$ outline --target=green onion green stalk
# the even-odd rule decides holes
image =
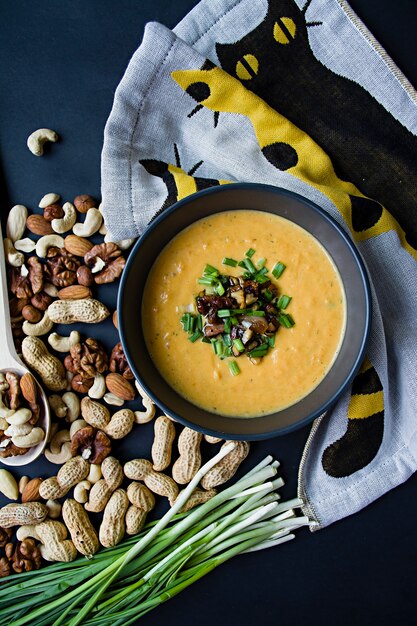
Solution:
[[[281,504],[276,490],[283,485],[282,479],[276,478],[278,463],[268,456],[238,481],[203,504],[185,513],[181,513],[182,508],[204,475],[227,454],[232,450],[235,444],[230,442],[202,467],[168,512],[159,521],[148,524],[140,534],[125,541],[116,547],[100,551],[91,560],[79,559],[70,563],[56,563],[42,570],[14,575],[0,582],[0,626],[23,626],[30,623],[39,626],[78,626],[127,626],[160,604],[170,599],[220,565],[236,555],[275,546],[294,538],[293,530],[308,524],[308,518],[296,516],[294,509],[302,505],[302,501],[297,498]]]

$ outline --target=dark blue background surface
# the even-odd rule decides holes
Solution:
[[[196,4],[196,0],[141,0],[77,0],[59,1],[0,0],[0,105],[1,209],[3,218],[12,204],[21,203],[34,208],[44,193],[55,190],[67,200],[82,192],[100,197],[100,156],[104,124],[111,108],[114,91],[133,52],[140,42],[145,22],[156,19],[172,27]],[[416,494],[417,478],[413,478],[358,514],[315,534],[303,529],[294,541],[277,549],[236,558],[140,621],[143,626],[159,623],[169,626],[271,624],[282,626],[337,626],[412,625],[416,624],[417,502]],[[352,0],[351,4],[415,86],[417,82],[417,3],[413,0]],[[309,427],[285,437],[253,446],[252,462],[270,452],[281,460],[286,484],[284,496],[295,496],[299,460]],[[26,148],[26,138],[33,130],[43,125],[59,132],[61,139],[42,159],[35,158]],[[144,427],[135,453],[147,454],[153,429]],[[108,324],[101,331],[101,337],[110,347],[117,339]],[[115,301],[115,293],[108,289],[105,299]],[[45,465],[36,470],[45,474],[53,468]],[[128,445],[123,454],[134,456]]]

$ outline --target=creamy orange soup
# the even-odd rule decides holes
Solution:
[[[226,416],[253,417],[271,413],[294,404],[314,389],[326,375],[337,354],[344,332],[346,307],[343,287],[338,273],[330,257],[318,241],[305,230],[286,219],[264,212],[240,210],[219,213],[198,221],[182,231],[161,251],[152,268],[145,287],[142,308],[142,321],[145,338],[150,355],[163,377],[178,393],[197,406]],[[210,344],[199,341],[191,343],[181,326],[180,319],[184,312],[192,310],[196,295],[205,287],[196,283],[208,262],[225,274],[239,276],[244,270],[222,265],[223,257],[242,259],[250,246],[257,251],[253,259],[266,257],[269,276],[281,294],[293,296],[287,310],[296,322],[291,329],[279,328],[276,334],[275,347],[255,365],[244,354],[237,359],[241,373],[233,377],[228,366],[229,359],[220,360],[214,353]],[[277,261],[284,263],[287,268],[277,281],[270,272]]]

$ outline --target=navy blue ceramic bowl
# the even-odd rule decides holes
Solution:
[[[215,187],[196,193],[176,203],[156,218],[134,246],[123,273],[118,300],[118,321],[122,344],[130,366],[141,386],[162,410],[178,422],[205,433],[225,438],[248,440],[264,439],[284,434],[310,422],[333,405],[352,380],[362,361],[369,333],[371,313],[371,300],[369,284],[365,268],[357,249],[340,226],[318,206],[299,195],[279,188],[264,185],[243,183]],[[248,209],[270,212],[288,219],[302,227],[319,240],[332,258],[340,274],[346,295],[347,319],[345,334],[339,353],[326,377],[311,393],[292,406],[265,416],[250,418],[228,417],[208,412],[190,403],[169,386],[156,369],[147,351],[141,323],[141,300],[148,273],[158,254],[173,237],[194,222],[217,212]]]

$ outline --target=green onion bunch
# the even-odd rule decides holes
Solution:
[[[308,524],[308,518],[295,516],[294,508],[302,506],[302,500],[295,499],[281,504],[277,489],[284,483],[277,475],[278,463],[268,456],[238,481],[203,504],[185,513],[181,513],[181,509],[206,472],[233,449],[234,443],[230,442],[214,457],[202,467],[168,512],[159,521],[148,524],[140,535],[130,538],[120,545],[97,553],[91,560],[79,559],[70,563],[56,563],[44,569],[9,577],[0,583],[0,626],[46,625],[127,626],[160,604],[173,597],[224,562],[239,554],[275,546],[292,539],[294,529]]]

